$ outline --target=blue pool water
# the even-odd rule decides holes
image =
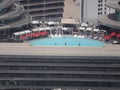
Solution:
[[[81,38],[69,37],[61,37],[57,38],[58,37],[54,38],[45,38],[34,40],[30,42],[31,46],[104,46],[105,44],[106,43],[97,40],[87,39],[83,38],[85,39]]]

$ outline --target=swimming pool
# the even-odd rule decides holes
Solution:
[[[104,42],[96,40],[89,39],[83,38],[77,38],[70,36],[64,36],[66,37],[62,37],[48,38],[43,38],[31,41],[30,44],[32,46],[103,46],[106,44]]]

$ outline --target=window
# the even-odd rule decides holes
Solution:
[[[102,3],[104,1],[102,0],[98,0],[98,3]]]
[[[103,13],[106,14],[106,11]]]
[[[98,15],[102,15],[102,12],[98,12]]]
[[[98,11],[102,11],[102,8],[98,8]]]
[[[106,10],[106,7],[103,9]]]
[[[98,7],[102,7],[104,5],[102,4],[98,4]]]

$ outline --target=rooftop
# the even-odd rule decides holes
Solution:
[[[42,56],[120,56],[120,45],[116,45],[108,44],[106,46],[102,47],[46,47],[34,46],[30,46],[29,43],[0,43],[0,55],[32,55],[39,56],[37,55]]]

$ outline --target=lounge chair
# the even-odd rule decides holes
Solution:
[[[74,35],[73,36],[73,37],[77,37],[77,34],[76,34]]]
[[[61,33],[60,35],[59,33],[58,37],[62,37]]]
[[[49,36],[53,38],[54,37],[52,33],[51,35]]]

